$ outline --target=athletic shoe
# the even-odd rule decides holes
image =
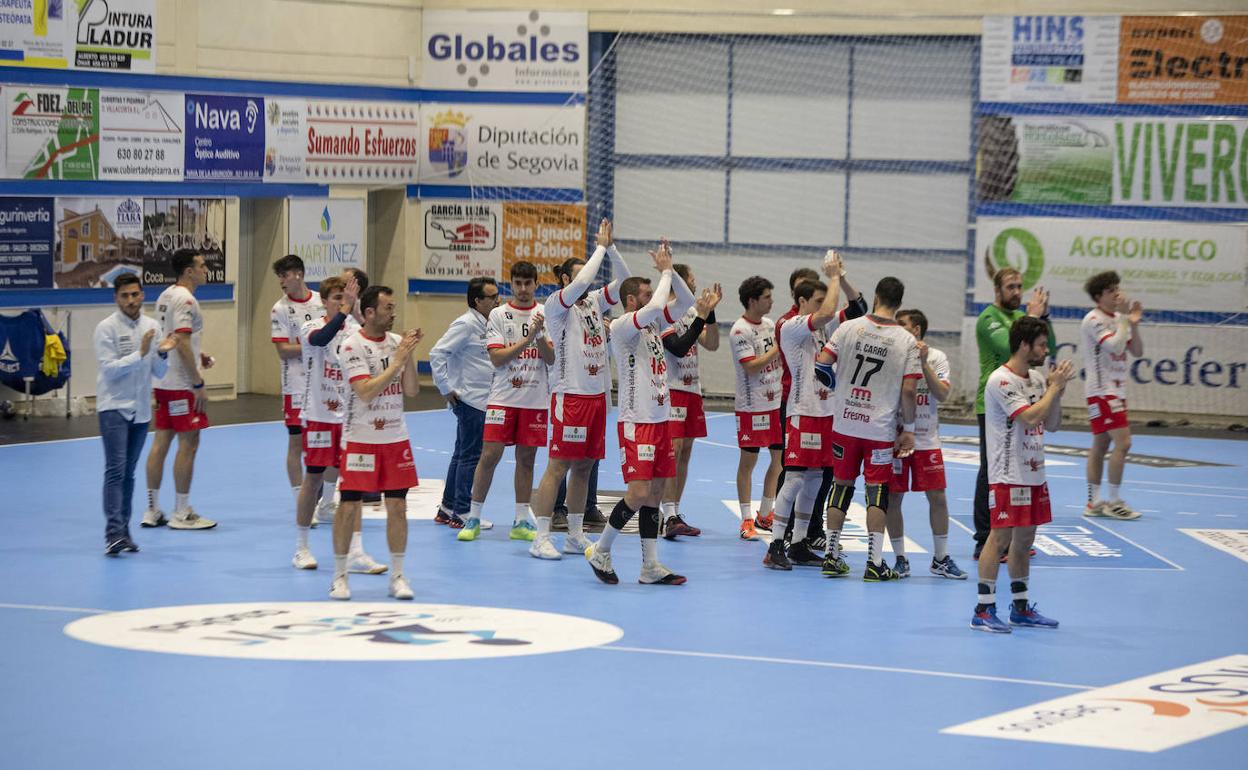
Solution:
[[[140,550],[138,545],[134,543],[132,539],[128,535],[125,539],[125,544],[122,549],[127,552],[137,553]]]
[[[825,551],[827,547],[827,542],[826,535],[821,533],[814,537],[806,537],[806,543],[812,551]]]
[[[125,544],[126,542],[124,538],[118,538],[106,544],[105,555],[114,557],[120,555],[125,549]]]
[[[169,529],[188,530],[198,530],[214,528],[217,524],[215,521],[204,518],[195,513],[193,509],[189,507],[180,511],[174,511],[168,523]]]
[[[568,534],[565,539],[562,552],[566,554],[583,554],[593,543],[584,535],[579,535]]]
[[[392,576],[389,582],[389,588],[388,592],[389,596],[399,600],[409,600],[413,599],[413,592],[408,582],[403,575],[397,574]]]
[[[294,568],[302,570],[315,570],[319,566],[311,551],[303,546],[297,549],[292,561]]]
[[[787,556],[790,562],[796,566],[807,566],[818,567],[822,565],[823,560],[823,556],[812,550],[807,541],[803,540],[790,546],[788,550]]]
[[[349,600],[351,595],[346,576],[338,576],[333,579],[330,592],[330,598],[337,600]]]
[[[598,507],[594,506],[589,508],[585,513],[584,524],[583,528],[586,532],[593,533],[601,533],[605,528],[608,522],[608,517]]]
[[[895,564],[893,570],[897,575],[898,579],[905,579],[911,576],[911,572],[910,565],[908,560],[905,556],[899,555],[896,558]]]
[[[1090,503],[1086,504],[1083,513],[1084,517],[1099,517],[1106,516],[1105,510],[1106,504],[1103,500],[1095,504]]]
[[[838,549],[828,551],[822,563],[821,570],[822,575],[833,578],[842,577],[850,573],[850,567]]]
[[[765,517],[756,515],[755,518],[755,527],[760,530],[771,532],[773,527],[774,519],[774,513],[768,513]]]
[[[509,535],[509,540],[532,541],[536,538],[537,533],[534,525],[526,519],[513,522]]]
[[[987,607],[984,611],[974,613],[970,625],[972,629],[991,633],[1004,634],[1011,633],[1011,627],[998,618],[995,605]]]
[[[768,550],[763,559],[763,565],[770,569],[782,571],[792,571],[792,564],[785,552],[783,540],[776,539],[769,545]]]
[[[448,524],[453,513],[440,504],[439,505],[434,519],[434,523],[440,525],[444,525]]]
[[[1137,511],[1130,508],[1121,500],[1116,500],[1105,504],[1103,508],[1103,515],[1107,517],[1122,520],[1134,520],[1140,518],[1141,514]]]
[[[457,514],[452,513],[448,516],[447,525],[450,529],[458,530],[463,528],[466,523],[464,518]]]
[[[553,540],[549,535],[535,537],[529,549],[529,554],[535,558],[547,560],[558,560],[563,557],[555,546]]]
[[[1036,605],[1034,603],[1026,606],[1024,610],[1020,611],[1012,605],[1009,619],[1010,625],[1024,627],[1050,629],[1056,629],[1059,625],[1058,621],[1042,615],[1035,610]]]
[[[657,561],[647,565],[643,564],[639,577],[638,582],[647,585],[684,585],[687,581],[686,577],[675,573]]]
[[[742,521],[740,526],[739,535],[740,539],[745,540],[757,540],[759,536],[756,527],[755,521],[750,519]]]
[[[462,542],[473,542],[480,534],[480,520],[476,517],[467,519],[463,528],[458,531],[457,539]]]
[[[563,507],[558,507],[552,513],[551,531],[564,532],[568,531],[568,523],[567,518],[568,514],[567,509]]]
[[[888,566],[886,562],[882,561],[880,565],[876,565],[868,559],[863,575],[864,582],[884,582],[901,579],[898,573]]]
[[[601,581],[607,584],[614,585],[619,583],[617,574],[613,571],[611,553],[600,551],[591,545],[584,553],[596,577]]]
[[[665,521],[663,535],[664,539],[673,540],[679,536],[695,537],[701,535],[701,530],[688,524],[679,514],[670,517]]]
[[[374,560],[371,556],[364,552],[360,551],[350,555],[348,563],[348,572],[360,574],[369,574],[374,575],[383,574],[388,571],[389,567]]]
[[[148,509],[144,512],[140,527],[148,528],[152,528],[165,525],[168,521],[164,512],[158,509]]]
[[[493,529],[494,525],[492,521],[484,519],[480,519],[480,529],[483,531],[489,531]]]
[[[933,559],[929,569],[932,574],[942,577],[955,580],[963,580],[967,579],[967,574],[958,567],[951,556],[946,555],[942,560]]]

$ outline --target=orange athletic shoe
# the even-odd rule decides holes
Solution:
[[[755,520],[744,520],[741,522],[739,535],[742,540],[758,540],[758,534],[755,528]]]
[[[774,519],[774,513],[769,513],[766,517],[756,515],[755,522],[755,526],[760,530],[771,532],[773,527]]]

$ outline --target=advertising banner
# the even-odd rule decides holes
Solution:
[[[989,16],[984,18],[980,66],[981,102],[1041,102],[1084,103],[1115,102],[1118,87],[1119,35],[1119,16],[1072,16],[1051,15],[1047,16]]]
[[[185,143],[185,176],[187,180],[260,181],[265,160],[265,110],[263,97],[219,96],[187,93],[185,97],[185,112],[188,138]]]
[[[100,116],[99,161],[99,178],[105,180],[167,181],[182,181],[184,137],[182,116],[183,95],[164,92],[120,91],[104,90],[99,93]]]
[[[5,105],[6,163],[8,178],[79,180],[92,180],[99,177],[99,90],[92,88],[54,88],[11,86],[4,89]]]
[[[52,288],[52,261],[54,223],[53,198],[11,197],[0,197],[0,289]]]
[[[54,283],[56,288],[82,288],[111,287],[117,277],[127,272],[142,276],[144,262],[143,223],[143,201],[137,197],[108,198],[56,198],[55,205]]]
[[[1248,104],[1248,53],[1243,45],[1248,36],[1248,16],[1213,17],[1205,16],[1126,16],[1122,18],[1117,97],[1118,102],[1159,104],[1178,103],[1213,104]]]
[[[588,77],[588,29],[586,12],[426,10],[422,13],[422,85],[427,88],[458,90],[586,92]]]
[[[511,267],[517,261],[527,261],[537,265],[540,285],[558,285],[552,268],[571,257],[586,258],[586,207],[582,204],[555,204],[508,202],[503,205],[502,255],[502,276],[509,275]]]
[[[421,107],[426,142],[421,157],[421,184],[434,185],[584,189],[585,111],[583,106],[450,105],[429,104]]]
[[[1025,291],[1038,284],[1050,291],[1050,303],[1059,306],[1090,306],[1091,301],[1082,288],[1086,279],[1097,273],[1114,269],[1121,276],[1125,292],[1151,310],[1239,312],[1245,308],[1245,268],[1248,261],[1248,225],[1122,220],[1093,220],[1057,218],[1004,218],[980,217],[977,224],[976,255],[987,256],[999,267],[1012,266],[1023,272]],[[993,302],[993,288],[981,270],[976,272],[975,301]]]
[[[0,13],[0,65],[64,69],[69,62],[71,48],[68,43],[68,31],[73,23],[65,17],[68,10],[71,14],[75,7],[73,1],[57,0],[17,0],[5,3]]]
[[[310,198],[293,198],[289,200],[288,252],[299,256],[305,264],[305,281],[316,283],[332,275],[338,275],[347,267],[365,268],[367,259],[365,232],[366,200],[359,198],[326,199]]]
[[[302,183],[307,179],[305,145],[307,138],[307,102],[301,99],[265,98],[264,103],[265,123],[264,146],[264,182]]]
[[[420,156],[419,107],[414,103],[327,101],[309,101],[307,105],[305,147],[306,181],[324,184],[411,184],[416,182]]]
[[[503,204],[499,202],[483,202],[424,200],[421,204],[421,217],[423,225],[423,249],[422,278],[465,281],[477,276],[489,277],[499,281],[504,280],[502,273],[502,244],[500,232],[503,216]]]
[[[74,54],[73,66],[78,69],[119,71],[139,73],[154,73],[156,69],[156,0],[35,0],[35,5],[68,5],[77,10],[72,31]]]
[[[170,263],[173,253],[179,249],[190,248],[200,250],[208,267],[208,283],[224,283],[226,279],[226,198],[148,198],[143,200],[143,280],[145,285],[167,285],[175,280]]]

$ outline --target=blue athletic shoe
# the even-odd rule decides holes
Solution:
[[[1005,634],[1011,633],[1011,628],[997,617],[996,606],[990,606],[985,610],[974,614],[970,624],[971,629],[992,633]]]
[[[1021,612],[1011,605],[1010,624],[1014,626],[1049,629],[1056,629],[1059,625],[1058,621],[1042,615],[1035,610],[1035,604],[1030,604]]]
[[[933,558],[930,568],[930,572],[935,575],[949,579],[959,580],[963,580],[967,579],[967,574],[961,570],[951,557],[947,555],[941,560],[937,560]]]

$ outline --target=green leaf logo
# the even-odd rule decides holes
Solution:
[[[1030,288],[1038,283],[1044,273],[1044,255],[1042,246],[1038,238],[1029,231],[1021,228],[1007,228],[997,236],[992,245],[992,259],[998,269],[1010,267],[1019,270],[1023,278],[1024,289]]]

